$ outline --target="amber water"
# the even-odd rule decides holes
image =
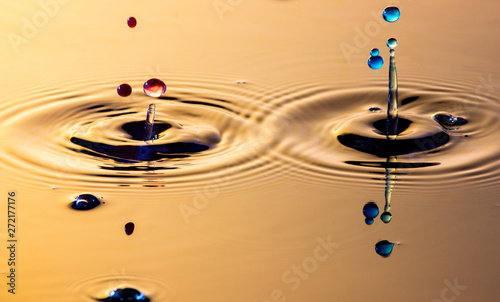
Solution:
[[[3,71],[0,106],[0,192],[4,195],[0,212],[0,301],[95,301],[111,295],[115,289],[135,289],[153,301],[449,301],[498,301],[499,291],[500,169],[500,83],[498,2],[490,1],[419,2],[345,1],[226,1],[164,2],[32,1],[2,1],[1,19]],[[389,51],[384,43],[393,36],[399,41],[396,51],[399,88],[398,118],[412,122],[394,140],[398,154],[389,153],[384,135],[372,124],[387,117]],[[142,122],[151,103],[156,104],[152,140],[137,139],[121,126]],[[337,138],[348,133],[378,141],[369,152],[345,146]],[[144,82],[153,78],[162,80],[168,88],[163,96],[154,99],[143,92]],[[77,211],[70,204],[81,194],[93,194],[101,203],[91,210]],[[374,71],[367,66],[367,53],[378,47],[386,65]],[[15,191],[15,237],[10,237],[8,222],[8,197]],[[382,9],[397,4],[402,18],[390,24],[383,20]],[[371,201],[381,210],[371,225],[366,225],[363,207]],[[404,140],[425,137],[420,151],[405,145]],[[126,82],[132,89],[130,96],[118,96],[117,87]],[[450,115],[468,121],[454,126],[441,121]],[[11,239],[16,238],[15,265],[9,265]],[[9,292],[9,274],[15,269],[15,294]],[[380,219],[385,209],[392,214],[389,224]],[[131,29],[125,20],[134,15],[138,25]]]

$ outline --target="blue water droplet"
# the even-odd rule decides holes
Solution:
[[[383,257],[387,257],[390,256],[393,250],[394,244],[386,240],[383,240],[376,243],[375,248],[376,253]]]
[[[380,217],[383,222],[385,223],[389,223],[392,219],[392,214],[389,212],[383,212]]]
[[[366,218],[365,221],[366,224],[369,225],[373,224],[374,222],[374,220],[369,218]]]
[[[391,7],[386,7],[383,12],[383,17],[385,21],[390,22],[396,22],[400,17],[400,11],[398,7],[390,6]]]
[[[136,301],[149,302],[150,300],[149,298],[144,295],[144,294],[137,290],[132,288],[119,288],[113,290],[109,293],[108,297],[101,299],[96,299],[96,300],[104,302],[108,302],[129,301]]]
[[[368,66],[373,69],[379,69],[383,66],[384,62],[383,58],[380,56],[371,56],[368,60]]]
[[[395,38],[390,38],[389,40],[388,38],[387,45],[390,49],[394,49],[397,46],[398,42]]]
[[[444,113],[440,113],[433,116],[433,117],[439,124],[445,128],[454,126],[457,127],[463,125],[467,123],[467,120],[461,117],[450,115],[452,114]]]
[[[370,55],[373,56],[378,56],[380,52],[378,48],[374,48],[370,51]]]
[[[78,196],[77,196],[73,202],[72,201],[71,206],[73,209],[80,210],[89,210],[94,208],[98,206],[100,203],[99,199],[93,195],[89,194],[82,194]]]
[[[373,202],[368,202],[363,208],[363,213],[366,218],[371,219],[372,219],[378,216],[379,212],[379,209],[377,205]]]

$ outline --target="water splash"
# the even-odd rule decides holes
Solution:
[[[400,17],[400,11],[398,7],[390,6],[391,7],[386,7],[383,12],[383,17],[385,21],[392,23],[397,21]]]
[[[131,288],[119,288],[111,291],[106,298],[102,298],[100,299],[96,298],[95,300],[103,302],[111,302],[128,301],[132,301],[130,302],[136,301],[149,302],[151,298],[149,298],[139,291],[135,289]]]
[[[154,137],[153,129],[154,125],[154,120],[156,112],[156,105],[153,103],[149,105],[145,122],[144,131],[144,140],[147,141],[152,140]]]
[[[100,203],[99,199],[95,196],[91,194],[81,194],[80,196],[79,194],[71,204],[71,208],[75,209],[76,210],[89,210],[94,208],[101,204]]]
[[[394,49],[397,45],[397,39],[392,38],[387,41],[387,45],[389,46],[390,50],[389,80],[389,93],[387,115],[387,137],[390,141],[396,139],[398,132],[398,86],[397,73],[395,61],[395,51]]]

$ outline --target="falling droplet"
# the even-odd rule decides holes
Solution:
[[[381,110],[381,108],[377,107],[370,107],[368,110],[371,112],[376,113],[380,112]]]
[[[164,82],[158,79],[154,78],[152,78],[145,82],[143,86],[143,89],[146,95],[153,97],[158,97],[162,96],[165,92],[166,90],[166,86]]]
[[[144,295],[144,294],[137,290],[132,288],[120,288],[112,290],[109,294],[108,297],[100,299],[96,299],[97,301],[108,302],[131,301],[136,301],[149,302],[150,300],[149,298]]]
[[[368,60],[368,66],[373,69],[379,69],[383,66],[384,62],[383,58],[382,57],[377,55],[378,56],[371,56]]]
[[[380,52],[378,48],[374,48],[370,51],[370,55],[373,56],[378,56]]]
[[[377,205],[373,202],[368,202],[363,208],[363,213],[366,218],[371,219],[372,219],[378,216],[379,212],[379,209]]]
[[[135,227],[135,224],[132,222],[128,222],[125,226],[125,232],[127,235],[131,235],[134,231]]]
[[[137,22],[136,18],[132,17],[129,17],[127,21],[128,26],[131,28],[132,28],[136,27],[137,23]]]
[[[125,83],[118,86],[117,91],[118,95],[125,97],[129,96],[132,92],[132,90],[131,86]]]
[[[392,50],[396,47],[398,43],[397,39],[393,38],[389,38],[391,39],[388,39],[387,44],[388,47]]]
[[[398,7],[390,6],[391,7],[386,7],[383,12],[383,17],[385,21],[392,23],[397,21],[400,17],[400,11]]]
[[[373,224],[374,222],[374,220],[369,218],[366,218],[365,221],[366,224],[369,225]]]
[[[383,257],[389,257],[393,251],[394,243],[392,243],[386,240],[383,240],[376,243],[375,248],[376,253]]]
[[[100,203],[99,199],[93,195],[89,194],[82,194],[78,196],[77,196],[71,205],[72,208],[78,210],[89,210],[94,208],[98,206]]]

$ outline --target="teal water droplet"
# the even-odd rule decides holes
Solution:
[[[373,69],[379,69],[383,66],[384,62],[383,58],[380,56],[371,56],[368,60],[368,66]]]
[[[391,7],[386,7],[383,12],[383,17],[385,21],[392,23],[397,21],[400,17],[400,11],[398,7],[390,6]]]
[[[389,257],[393,251],[394,243],[392,243],[386,240],[383,240],[376,243],[375,248],[376,253],[383,257]]]
[[[390,38],[387,42],[387,46],[391,49],[393,49],[397,46],[398,42],[395,38]]]
[[[392,214],[389,212],[383,212],[380,217],[383,222],[385,223],[389,223],[392,219]]]
[[[378,216],[379,212],[379,209],[377,205],[373,202],[368,202],[363,208],[363,213],[366,218],[371,219],[372,219]]]
[[[379,54],[380,53],[378,48],[374,48],[370,51],[370,55],[373,56],[378,56]]]

